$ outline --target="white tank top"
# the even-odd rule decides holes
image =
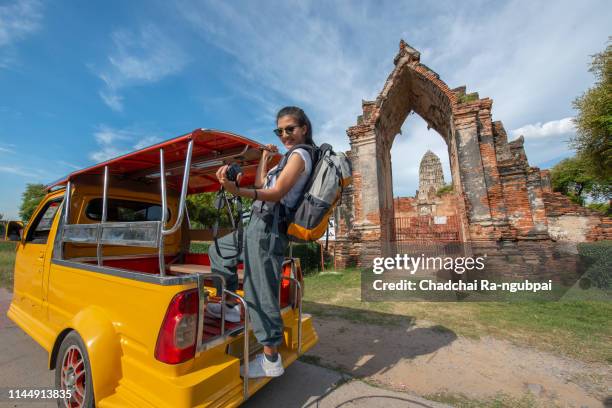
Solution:
[[[295,206],[298,200],[303,193],[303,189],[310,175],[312,168],[312,160],[308,151],[302,148],[297,148],[291,153],[290,157],[297,153],[301,157],[305,164],[305,168],[294,185],[285,196],[281,199],[281,203],[287,207],[291,208]],[[278,164],[268,171],[267,179],[264,189],[273,187],[276,184],[277,174],[269,174],[278,167]]]

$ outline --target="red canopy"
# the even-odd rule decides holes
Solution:
[[[220,186],[215,175],[216,170],[225,163],[236,162],[240,164],[243,170],[243,176],[241,184],[246,186],[254,183],[256,170],[263,145],[253,140],[229,132],[207,129],[197,129],[192,132],[125,155],[100,163],[88,168],[71,173],[67,176],[46,186],[47,189],[63,185],[81,175],[104,175],[104,167],[108,166],[110,175],[120,175],[132,178],[159,179],[160,173],[160,149],[163,148],[167,183],[169,187],[180,189],[183,175],[188,143],[193,140],[193,148],[188,190],[189,194],[202,192],[217,191]],[[279,162],[281,156],[278,153],[271,163]]]

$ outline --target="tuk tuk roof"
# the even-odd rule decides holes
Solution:
[[[158,180],[160,176],[160,149],[164,148],[164,157],[167,185],[176,189],[181,188],[185,160],[189,141],[193,140],[192,160],[189,179],[188,194],[215,191],[220,187],[215,174],[216,170],[225,163],[236,162],[243,168],[242,186],[253,184],[258,163],[263,145],[251,139],[228,132],[209,129],[197,129],[192,132],[106,161],[84,169],[75,171],[60,179],[46,186],[48,190],[65,185],[71,180],[83,175],[99,175],[103,177],[105,167],[108,166],[110,175],[120,175],[128,178]],[[277,154],[272,163],[280,161],[280,154]]]

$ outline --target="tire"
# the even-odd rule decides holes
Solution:
[[[66,394],[70,391],[71,397],[66,399],[58,398],[57,403],[59,408],[94,408],[94,401],[91,367],[86,347],[83,341],[76,331],[72,331],[63,339],[56,358],[55,375],[55,389],[61,393]]]

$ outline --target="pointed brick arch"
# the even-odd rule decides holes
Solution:
[[[539,168],[529,166],[523,147],[522,138],[509,143],[501,122],[492,122],[491,109],[493,100],[479,97],[477,93],[467,94],[465,87],[450,89],[435,72],[420,62],[420,53],[401,40],[399,52],[394,59],[394,67],[376,101],[362,101],[363,114],[358,117],[356,125],[347,128],[351,149],[349,153],[354,168],[354,184],[343,194],[343,204],[338,215],[337,253],[339,265],[360,265],[369,263],[373,257],[393,255],[394,249],[391,243],[392,225],[394,214],[390,151],[394,140],[410,112],[415,112],[443,137],[448,147],[453,187],[458,200],[461,241],[491,241],[529,239],[549,239],[543,196],[544,190]]]

